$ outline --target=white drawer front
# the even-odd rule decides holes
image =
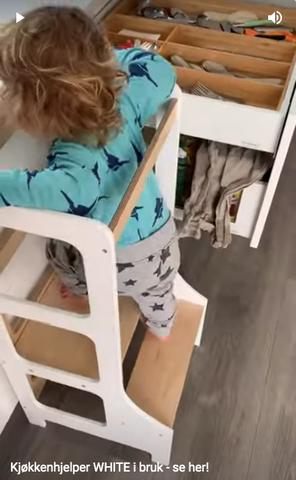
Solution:
[[[183,94],[182,98],[181,115],[181,133],[192,136],[201,138],[254,149],[267,152],[273,152],[275,151],[282,128],[284,120],[284,114],[281,112],[216,100],[191,95],[187,94]]]

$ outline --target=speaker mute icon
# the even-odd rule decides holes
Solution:
[[[282,14],[278,11],[277,11],[272,14],[273,15],[268,15],[268,20],[274,21],[273,22],[273,23],[278,24],[280,24],[282,20]]]

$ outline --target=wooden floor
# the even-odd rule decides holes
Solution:
[[[251,250],[246,240],[234,238],[232,246],[224,251],[214,251],[206,238],[199,242],[187,239],[182,242],[183,261],[182,265],[183,275],[195,288],[210,299],[202,347],[195,351],[177,418],[172,459],[174,464],[202,463],[209,462],[210,473],[199,473],[198,477],[213,480],[296,480],[296,224],[296,176],[295,138],[259,250]],[[10,462],[34,461],[49,464],[55,462],[74,462],[83,464],[101,461],[124,461],[151,462],[147,454],[54,425],[43,429],[29,425],[18,407],[0,439],[0,468],[2,480],[13,480],[19,478],[16,473],[10,473]],[[90,398],[83,399],[84,391],[77,394],[64,387],[50,386],[45,392],[44,401],[72,412],[79,404],[90,417],[95,417],[98,411]],[[192,473],[173,473],[169,470],[162,473],[140,473],[141,480],[171,479],[186,480],[192,478]],[[139,473],[109,473],[100,473],[100,479],[139,478]],[[62,478],[57,474],[22,473],[23,480]],[[92,469],[90,473],[79,473],[74,478],[90,480],[98,477]]]

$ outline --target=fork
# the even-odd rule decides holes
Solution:
[[[221,100],[226,100],[225,98],[218,94],[214,92],[204,85],[200,83],[198,83],[191,87],[189,89],[189,93],[195,95],[202,96],[214,99]]]
[[[144,42],[143,42],[140,47],[141,48],[144,50],[154,52],[152,51],[157,51],[157,45],[156,43]]]

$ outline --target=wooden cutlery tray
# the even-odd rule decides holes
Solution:
[[[150,20],[136,15],[138,4],[138,0],[124,0],[117,4],[105,19],[105,23],[111,42],[117,45],[128,37],[118,33],[124,29],[150,34],[159,34],[160,38],[157,42],[160,54],[169,60],[172,55],[178,55],[186,61],[200,65],[207,60],[221,64],[230,72],[239,76],[232,76],[180,67],[176,67],[179,87],[188,90],[199,82],[224,98],[225,102],[184,93],[181,126],[182,133],[244,146],[270,152],[275,150],[282,125],[290,103],[296,74],[294,67],[296,44],[284,41],[269,40],[191,26],[178,25],[160,20]],[[239,10],[252,11],[260,18],[267,18],[278,7],[238,2],[216,1],[205,2],[190,0],[154,0],[154,6],[176,7],[189,14],[197,15],[206,11],[215,11],[223,13],[229,13]],[[279,7],[283,17],[283,24],[296,28],[296,11]],[[278,85],[267,79],[278,79],[282,82]],[[222,115],[224,127],[217,117]],[[202,110],[203,123],[198,115]],[[192,122],[192,115],[196,117],[196,122]]]

